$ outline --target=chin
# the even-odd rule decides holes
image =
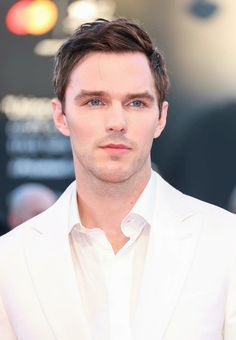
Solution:
[[[121,174],[117,174],[111,173],[110,174],[106,174],[97,176],[97,180],[98,179],[103,182],[110,183],[121,183],[126,181],[127,179],[128,181],[129,176],[125,176]]]
[[[99,171],[98,171],[93,175],[99,180],[108,183],[121,183],[126,181],[133,175],[133,171],[128,170],[116,169],[117,170],[111,169],[104,169]]]

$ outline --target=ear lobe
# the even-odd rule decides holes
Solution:
[[[70,135],[69,129],[67,124],[67,120],[65,114],[63,113],[62,106],[61,102],[56,98],[55,98],[52,100],[53,116],[54,123],[56,127],[63,135],[68,136]]]
[[[168,106],[168,102],[164,101],[162,105],[162,109],[160,113],[160,118],[158,120],[155,131],[154,136],[154,138],[158,138],[160,136],[166,125],[167,116]]]

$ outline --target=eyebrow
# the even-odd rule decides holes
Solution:
[[[109,95],[107,92],[103,91],[93,91],[81,90],[75,97],[75,101],[89,97],[109,97]],[[135,93],[129,93],[125,95],[125,101],[127,100],[136,99],[134,98],[146,99],[150,101],[150,102],[154,102],[155,99],[154,96],[147,91],[143,91],[145,92]]]
[[[75,101],[89,97],[103,97],[108,95],[103,91],[93,91],[81,90],[75,97],[74,99]]]
[[[154,96],[147,91],[139,93],[135,93],[127,94],[125,97],[126,100],[135,99],[135,98],[146,99],[150,101],[150,102],[154,102],[155,99]]]

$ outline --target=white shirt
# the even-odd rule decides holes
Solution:
[[[78,285],[91,336],[90,340],[131,340],[131,325],[135,310],[141,281],[148,241],[150,227],[156,199],[155,194],[156,182],[155,175],[152,174],[150,180],[133,208],[130,212],[123,220],[121,224],[122,231],[129,240],[115,255],[111,245],[102,229],[98,228],[88,229],[81,225],[75,191],[72,199],[70,215],[69,228],[72,255],[76,273],[78,280]]]

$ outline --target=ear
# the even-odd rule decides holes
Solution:
[[[158,138],[160,136],[166,125],[167,116],[168,106],[168,102],[166,101],[164,101],[162,105],[162,110],[161,108],[160,116],[156,125],[155,133],[154,134],[154,138]]]
[[[56,127],[63,135],[68,136],[70,135],[70,132],[68,127],[66,115],[63,113],[62,106],[61,102],[56,98],[55,97],[52,101],[53,115],[54,123]]]

